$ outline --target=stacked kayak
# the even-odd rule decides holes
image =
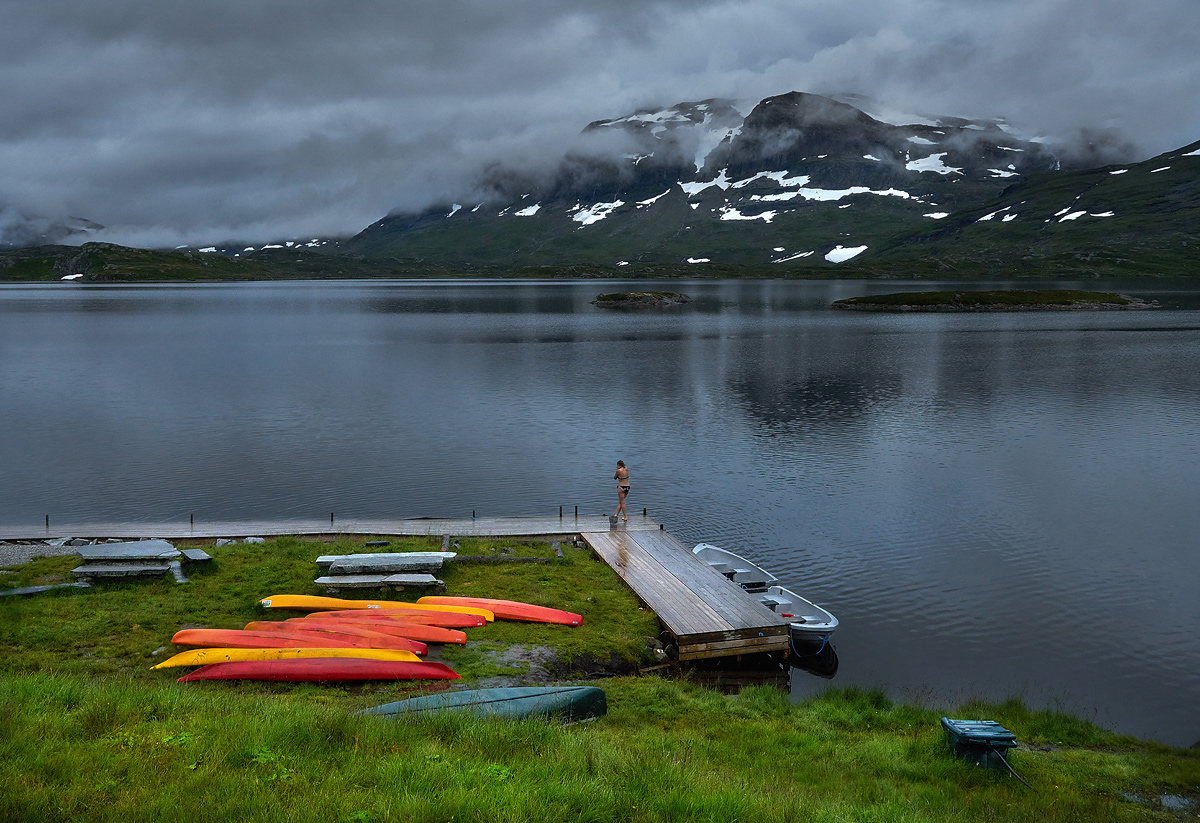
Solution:
[[[497,618],[578,626],[583,617],[566,611],[509,600],[463,597],[424,597],[417,602],[353,600],[319,596],[280,594],[259,601],[264,608],[309,612],[305,616],[276,620],[254,620],[240,629],[182,629],[171,638],[174,644],[190,648],[153,668],[200,666],[179,681],[244,679],[296,682],[333,682],[375,680],[430,680],[459,679],[459,675],[443,664],[420,660],[431,643],[466,644],[465,628],[483,626]],[[472,702],[472,705],[523,706],[533,713],[547,713],[561,698],[557,692]]]
[[[302,682],[333,682],[369,680],[460,679],[459,675],[443,664],[434,662],[389,661],[347,657],[323,657],[268,660],[253,660],[212,663],[177,679],[179,681],[249,679],[265,681]]]
[[[513,719],[522,719],[535,716],[553,716],[572,722],[596,718],[607,714],[606,694],[600,687],[527,687],[482,689],[447,692],[388,703],[361,711],[356,714],[398,718],[414,714],[432,714],[442,712],[463,712],[478,716],[492,716]]]
[[[193,666],[205,666],[213,663],[312,658],[335,658],[346,657],[377,660],[418,662],[420,658],[413,652],[386,650],[338,648],[301,648],[281,649],[275,648],[253,649],[223,648],[202,648],[180,652],[167,660],[152,667],[152,669]]]
[[[553,608],[506,600],[484,598],[445,596],[425,596],[418,599],[417,605],[423,607],[471,607],[489,610],[497,617],[510,620],[560,624],[572,626],[582,625],[582,616],[577,614]]]

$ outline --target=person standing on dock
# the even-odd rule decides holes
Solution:
[[[630,490],[629,477],[629,471],[622,460],[617,460],[617,467],[614,477],[618,482],[618,496],[619,504],[617,509],[616,516],[622,516],[624,522],[628,520],[626,508],[626,498]]]

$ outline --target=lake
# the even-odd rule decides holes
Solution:
[[[1122,287],[1168,306],[1153,312],[880,315],[829,311],[830,301],[859,294],[951,286],[851,281],[544,282],[390,281],[142,286],[0,285],[0,526],[93,521],[155,522],[298,517],[395,517],[552,514],[562,505],[591,515],[615,510],[614,465],[621,458],[631,469],[630,509],[648,512],[686,543],[704,540],[744,553],[841,619],[835,642],[840,668],[831,682],[797,670],[792,691],[801,696],[834,685],[882,686],[895,698],[951,706],[972,697],[1006,698],[1074,711],[1111,729],[1187,746],[1200,736],[1200,312],[1200,289],[1148,281]],[[598,293],[635,288],[686,291],[695,301],[675,310],[634,314],[599,310],[589,303]]]

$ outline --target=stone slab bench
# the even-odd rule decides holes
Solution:
[[[77,580],[110,579],[117,579],[150,576],[162,576],[172,571],[167,561],[161,562],[131,563],[87,563],[72,570],[71,574]]]
[[[343,575],[397,573],[431,573],[441,569],[444,559],[437,556],[410,556],[397,554],[392,556],[360,557],[353,556],[340,558],[329,565],[327,570],[330,575]]]
[[[445,583],[431,574],[365,574],[363,575],[336,575],[319,577],[314,581],[316,585],[324,587],[328,592],[335,592],[344,589],[376,588],[431,590],[438,592],[445,592]]]
[[[127,562],[158,560],[168,561],[180,558],[182,553],[165,540],[155,540],[138,541],[92,545],[77,548],[76,555],[86,563]]]
[[[0,590],[0,597],[9,596],[23,596],[42,593],[48,591],[66,588],[90,588],[90,583],[83,581],[78,581],[73,583],[68,583],[23,587]]]
[[[439,567],[445,561],[452,560],[458,555],[454,552],[404,552],[402,553],[366,553],[346,555],[331,555],[319,556],[316,560],[317,565],[323,570],[328,570],[332,564],[340,560],[365,561],[379,559],[410,558],[437,558]]]
[[[184,560],[191,563],[206,562],[212,561],[212,557],[202,549],[196,548],[187,548],[179,550]]]

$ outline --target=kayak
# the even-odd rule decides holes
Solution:
[[[202,648],[181,652],[150,668],[155,669],[188,666],[200,666],[214,663],[253,660],[268,660],[325,657],[351,657],[367,659],[416,662],[421,659],[412,652],[400,650],[343,648],[303,648],[281,649],[275,648],[253,649],[225,648]]]
[[[400,609],[475,614],[482,616],[489,622],[493,622],[494,616],[489,609],[464,606],[420,605],[398,601],[351,600],[321,596],[291,595],[272,595],[261,600],[261,605],[267,608],[287,608],[313,611],[322,610],[370,610],[374,609],[389,610]]]
[[[365,680],[461,679],[459,675],[441,662],[382,661],[357,658],[300,658],[296,659],[224,662],[211,664],[176,679],[180,681],[245,679],[298,682],[331,682]]]
[[[418,599],[417,604],[422,607],[443,606],[459,606],[480,608],[492,611],[496,617],[512,620],[562,624],[578,627],[582,622],[581,615],[557,609],[514,601],[471,597],[437,596],[425,596]]]
[[[406,650],[422,655],[428,651],[425,643],[379,632],[347,626],[335,626],[331,624],[315,624],[303,628],[286,622],[262,621],[253,621],[245,625],[244,630],[252,632],[297,634],[323,636],[364,641],[370,643],[372,648],[388,648]]]
[[[456,612],[441,612],[409,610],[389,610],[376,609],[372,610],[342,610],[318,611],[311,613],[308,617],[342,617],[351,618],[356,621],[384,622],[396,622],[434,626],[446,628],[467,628],[487,625],[487,620],[481,615]]]
[[[443,643],[466,644],[466,634],[457,630],[418,624],[407,624],[397,621],[361,621],[350,618],[328,618],[322,614],[318,613],[304,617],[285,620],[285,625],[301,628],[319,626],[337,629],[341,627],[362,629],[417,641]]]
[[[239,629],[180,629],[169,641],[175,644],[205,649],[219,648],[242,649],[400,649],[397,644],[380,644],[367,637],[316,631],[243,631]],[[404,649],[415,654],[416,649]],[[392,642],[399,637],[390,637]]]
[[[495,688],[447,692],[394,702],[362,710],[355,714],[382,716],[395,718],[407,714],[429,714],[445,711],[468,712],[477,716],[494,716],[520,720],[533,716],[554,716],[569,721],[579,721],[603,716],[607,711],[605,691],[595,687],[519,687],[515,688]]]

